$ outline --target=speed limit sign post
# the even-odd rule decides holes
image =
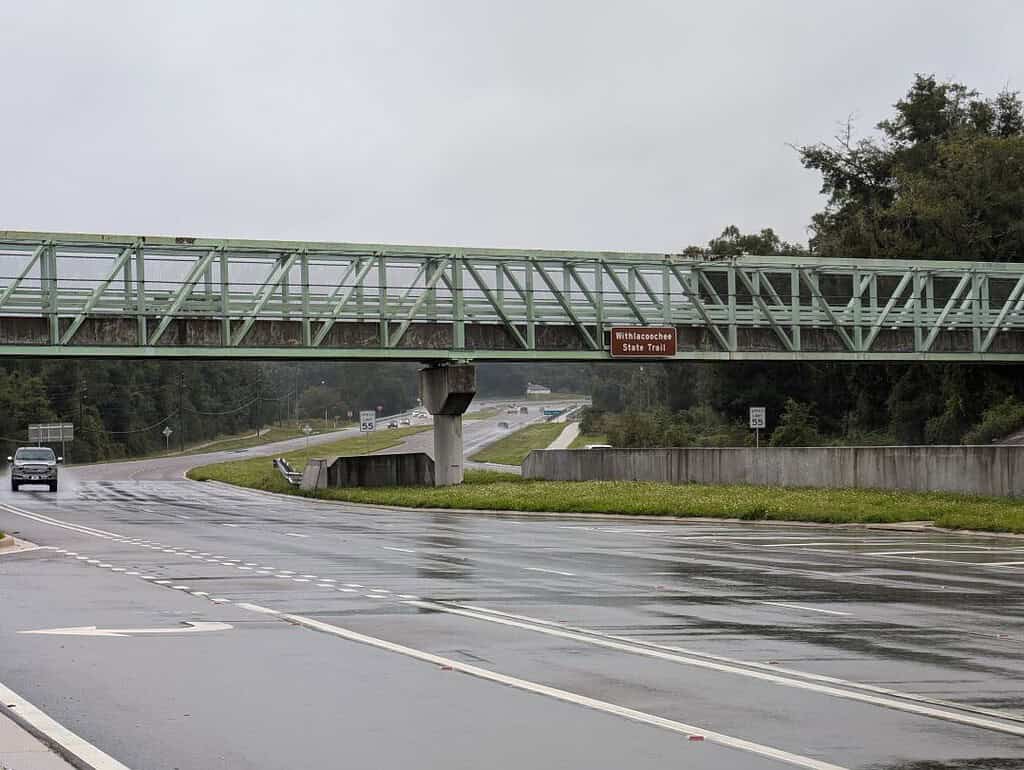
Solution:
[[[755,431],[755,448],[759,448],[759,432],[766,427],[766,407],[749,407],[749,427]]]

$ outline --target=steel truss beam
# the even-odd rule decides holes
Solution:
[[[0,355],[151,357],[356,358],[431,360],[499,359],[601,360],[609,358],[607,332],[618,325],[673,325],[679,330],[679,359],[1024,361],[1024,264],[746,256],[718,261],[693,260],[674,254],[547,251],[331,243],[172,238],[0,231]],[[330,335],[338,324],[347,327],[344,335]]]

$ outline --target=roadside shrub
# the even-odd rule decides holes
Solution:
[[[1024,405],[1012,396],[986,410],[983,414],[980,422],[963,436],[961,443],[966,445],[989,444],[995,440],[1005,436],[1024,426]]]
[[[770,447],[807,447],[818,446],[823,442],[819,433],[817,419],[813,413],[813,408],[811,404],[801,403],[791,398],[786,401],[785,409],[779,420],[779,424],[771,434]]]

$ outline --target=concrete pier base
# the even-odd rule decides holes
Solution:
[[[467,364],[431,366],[419,371],[419,388],[422,404],[434,418],[434,454],[435,486],[444,486],[462,483],[464,474],[463,463],[463,435],[462,416],[475,396],[476,388],[475,367]]]

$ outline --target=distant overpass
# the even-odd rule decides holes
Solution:
[[[692,260],[676,254],[549,251],[0,231],[0,356],[410,360],[430,362],[500,360],[609,361],[609,331],[616,326],[673,326],[678,334],[677,360],[787,360],[1024,362],[1024,264],[746,256],[722,261]]]

